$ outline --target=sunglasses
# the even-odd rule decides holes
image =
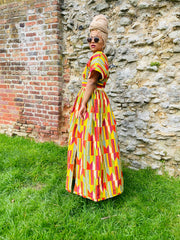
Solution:
[[[92,41],[93,38],[94,40],[95,41],[93,42],[98,43],[100,39],[97,37],[88,37],[87,40],[90,44]]]

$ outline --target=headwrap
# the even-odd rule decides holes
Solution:
[[[99,15],[98,15],[94,17],[91,23],[89,29],[91,30],[89,31],[95,30],[99,30],[101,33],[102,39],[103,37],[104,45],[106,45],[106,43],[108,36],[108,21],[106,17],[104,16],[106,15],[101,15],[103,14]]]

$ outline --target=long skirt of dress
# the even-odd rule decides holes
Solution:
[[[68,156],[67,171],[66,188],[69,192],[73,191],[74,193],[86,198],[88,198],[94,201],[98,201],[113,197],[122,193],[123,191],[123,175],[121,165],[120,155],[117,136],[116,123],[110,104],[108,97],[103,89],[95,89],[90,98],[87,105],[87,112],[84,121],[76,116],[78,112],[86,89],[82,87],[78,94],[73,107],[70,118],[70,126],[68,148]],[[73,185],[73,180],[75,181]]]

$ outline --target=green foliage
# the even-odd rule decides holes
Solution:
[[[158,62],[152,62],[151,61],[150,66],[155,66],[159,67],[160,65],[160,63]]]
[[[65,190],[67,147],[63,148],[58,146],[53,143],[36,143],[32,140],[18,137],[12,138],[0,134],[0,239],[11,240],[114,240],[140,240],[179,239],[180,219],[179,211],[180,209],[180,180],[165,176],[158,176],[151,169],[135,171],[124,167],[125,192],[121,195],[111,199],[96,203],[92,201],[70,193]]]

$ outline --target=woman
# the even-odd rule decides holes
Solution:
[[[108,65],[108,60],[103,51],[106,45],[106,41],[108,36],[108,23],[106,17],[103,15],[97,15],[90,24],[90,37],[88,38],[89,46],[93,54],[86,66],[83,73],[83,78],[82,87],[78,94],[74,104],[70,118],[70,130],[68,148],[68,159],[67,170],[66,189],[84,197],[96,201],[104,200],[120,194],[123,192],[123,176],[121,167],[115,117],[111,109],[109,100],[104,90],[107,81],[109,76]]]

